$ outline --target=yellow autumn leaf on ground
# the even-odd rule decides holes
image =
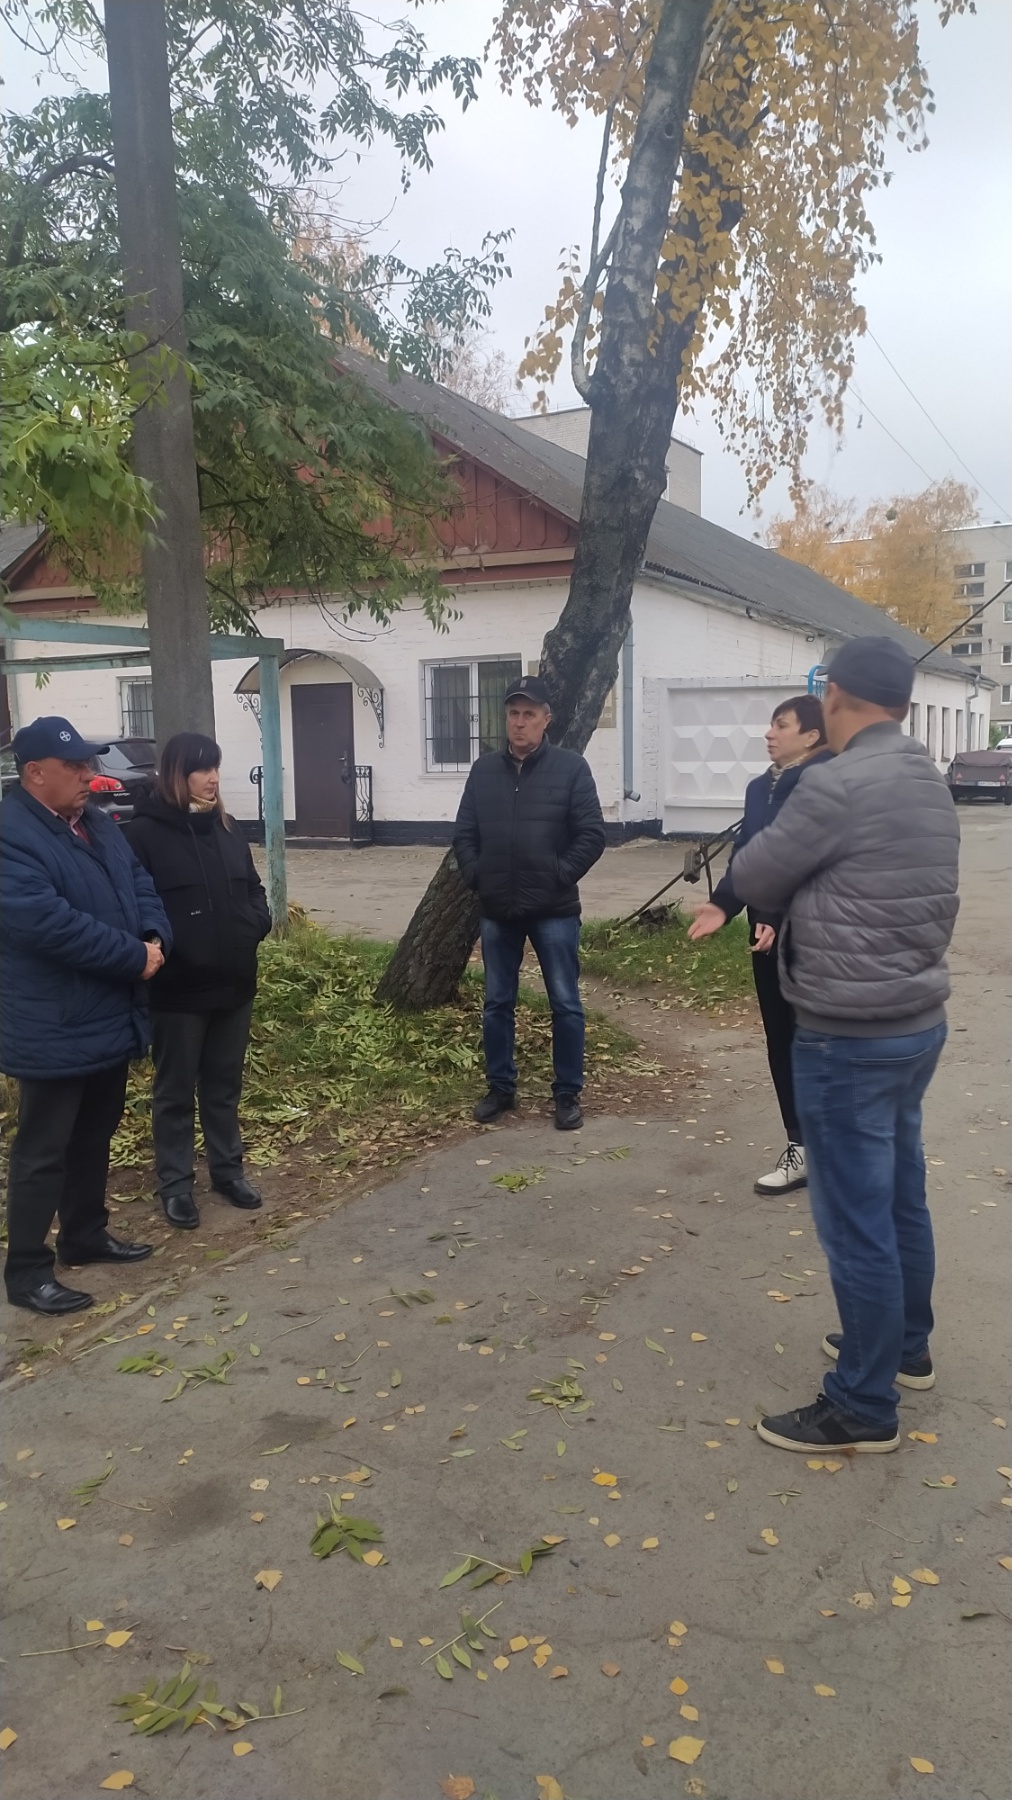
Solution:
[[[568,1668],[564,1665],[557,1665],[550,1670],[549,1679],[552,1680],[563,1678],[569,1675]]]
[[[534,1653],[533,1660],[535,1667],[542,1670],[550,1660],[553,1653],[550,1645],[545,1644],[537,1648]]]
[[[63,1531],[69,1530],[75,1526],[77,1522],[75,1518],[61,1518],[56,1521],[57,1528]]]
[[[606,1677],[613,1678],[619,1675],[621,1671],[619,1664],[612,1662],[606,1662],[601,1665],[601,1671]]]
[[[891,1602],[893,1606],[901,1609],[909,1607],[912,1597],[910,1594],[892,1595]]]
[[[698,1708],[690,1704],[683,1704],[679,1709],[681,1717],[690,1722],[698,1722],[699,1716]]]
[[[686,1765],[693,1765],[700,1755],[705,1745],[705,1740],[686,1735],[678,1738],[669,1743],[668,1752],[669,1758]]]
[[[911,1592],[910,1584],[906,1579],[898,1575],[894,1575],[892,1579],[891,1585],[894,1592],[901,1595],[909,1595]]]
[[[617,1334],[609,1332],[601,1332],[599,1335],[599,1341],[612,1342],[616,1341]]]
[[[258,1524],[263,1522],[266,1516],[264,1512],[260,1511],[256,1511],[249,1514],[250,1521]]]
[[[17,1739],[17,1734],[11,1727],[7,1727],[0,1731],[0,1750],[6,1751]]]
[[[154,1323],[146,1323],[137,1328],[135,1335],[145,1335],[152,1332],[155,1328]]]
[[[765,1658],[765,1665],[768,1671],[772,1674],[779,1676],[785,1674],[785,1667],[782,1661],[777,1658]]]
[[[940,1579],[936,1573],[927,1568],[922,1568],[911,1571],[910,1579],[918,1582],[924,1585],[939,1585]]]
[[[605,1535],[602,1542],[609,1547],[615,1547],[621,1543],[621,1539],[619,1534],[613,1532]]]
[[[269,1488],[270,1484],[269,1478],[261,1477],[253,1480],[249,1483],[250,1489],[256,1491],[265,1491]]]
[[[469,1776],[455,1776],[451,1774],[439,1783],[440,1788],[448,1800],[470,1800],[475,1793],[475,1784]]]
[[[29,1459],[34,1455],[34,1448],[26,1447],[17,1451],[16,1456],[16,1461],[21,1461]]]
[[[690,1333],[690,1341],[695,1342],[703,1342],[708,1341],[705,1335],[696,1332]]]
[[[831,1609],[820,1609],[820,1616],[827,1618],[837,1617],[837,1615],[835,1611]]]
[[[851,1596],[850,1603],[860,1609],[870,1610],[874,1607],[876,1603],[874,1594],[868,1591],[861,1591]]]
[[[779,1544],[779,1539],[777,1535],[771,1528],[767,1527],[761,1531],[760,1536],[766,1544],[773,1546]]]
[[[556,1547],[566,1542],[566,1538],[562,1535],[558,1534],[544,1534],[542,1538],[542,1542],[552,1547]],[[532,1642],[537,1641],[532,1638]]]
[[[926,1433],[914,1430],[907,1434],[909,1440],[930,1445],[936,1444],[938,1441],[937,1433]]]
[[[134,1542],[133,1535],[129,1533],[122,1533],[117,1540],[118,1544],[125,1547],[131,1546]]]
[[[647,1537],[642,1542],[641,1548],[645,1550],[656,1550],[659,1546],[659,1539],[656,1537]]]
[[[1000,1566],[1007,1570],[1012,1571],[1012,1556],[1002,1556],[997,1559],[999,1566]]]
[[[552,1775],[538,1775],[535,1779],[540,1792],[540,1800],[565,1800],[564,1790],[559,1782]]]
[[[382,1552],[377,1549],[372,1549],[363,1553],[362,1557],[362,1561],[366,1566],[373,1567],[377,1567],[385,1563],[386,1560]]]
[[[356,1416],[351,1416],[342,1422],[342,1429],[347,1429],[354,1425],[357,1421]]]
[[[120,1769],[113,1772],[98,1785],[103,1789],[117,1791],[121,1791],[133,1785],[135,1777],[130,1770]]]
[[[528,1640],[526,1636],[519,1635],[509,1639],[509,1647],[511,1652],[518,1652],[522,1651],[528,1647]]]
[[[277,1570],[265,1570],[258,1571],[254,1577],[255,1585],[271,1593],[278,1586],[282,1578],[282,1572]]]
[[[85,1621],[85,1629],[89,1632],[95,1632],[105,1630],[104,1622],[97,1619]]]
[[[124,1629],[110,1632],[104,1640],[105,1644],[115,1649],[122,1647],[133,1637],[133,1631]]]
[[[935,1771],[933,1763],[926,1759],[918,1757],[909,1757],[911,1767],[918,1773],[933,1774]]]
[[[617,1476],[611,1473],[599,1471],[593,1475],[592,1479],[595,1485],[603,1487],[612,1487],[616,1486],[618,1480]]]
[[[301,1376],[296,1378],[296,1385],[311,1385],[312,1378],[308,1376]],[[233,1745],[233,1750],[235,1751],[237,1747]]]
[[[821,1697],[836,1697],[836,1690],[830,1686],[822,1684],[814,1684],[814,1690],[815,1694]]]
[[[242,1757],[253,1751],[254,1745],[248,1741],[233,1742],[232,1749],[233,1756]]]
[[[642,1747],[647,1748],[654,1747],[656,1744],[656,1739],[649,1735],[641,1736],[640,1742]]]
[[[688,1691],[688,1684],[681,1676],[677,1676],[669,1683],[670,1691],[677,1695],[685,1695]]]
[[[681,1621],[675,1620],[670,1623],[669,1628],[669,1634],[676,1637],[684,1637],[687,1633],[688,1627]]]
[[[510,1659],[504,1655],[500,1655],[493,1660],[493,1667],[502,1672],[509,1667]]]

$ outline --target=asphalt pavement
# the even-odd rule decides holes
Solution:
[[[662,1799],[685,1792],[737,1800],[1001,1799],[1007,1780],[1010,1440],[1005,1362],[1008,1226],[1007,890],[1012,817],[979,807],[964,812],[963,900],[954,949],[950,1040],[926,1109],[930,1186],[939,1246],[934,1391],[902,1394],[902,1449],[889,1457],[811,1460],[765,1447],[751,1428],[758,1415],[815,1398],[835,1309],[803,1192],[769,1202],[751,1188],[781,1146],[758,1032],[669,1014],[643,999],[622,1014],[672,1073],[647,1111],[639,1098],[564,1138],[539,1117],[472,1134],[320,1220],[280,1222],[271,1241],[161,1288],[103,1322],[114,1343],[95,1344],[94,1325],[6,1386],[4,1469],[7,1601],[3,1777],[16,1800],[78,1800],[114,1783],[167,1800],[454,1800]],[[186,1655],[213,1705],[264,1713],[232,1731],[219,1716],[147,1738],[118,1720],[115,1697],[176,1676]],[[342,1550],[317,1561],[309,1541],[331,1503],[383,1532],[369,1566]],[[462,1606],[488,1616],[484,1651],[457,1644]],[[174,1365],[160,1374],[118,1372],[122,1359],[157,1354]],[[8,1348],[33,1326],[7,1308]],[[440,1585],[468,1557],[471,1575]]]

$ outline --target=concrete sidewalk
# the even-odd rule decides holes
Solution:
[[[1010,1446],[1001,1358],[1008,1210],[1003,918],[1012,820],[980,809],[964,816],[964,876],[949,1047],[930,1096],[927,1136],[939,1252],[935,1391],[903,1395],[901,1451],[820,1468],[762,1445],[750,1427],[759,1413],[813,1399],[824,1365],[818,1345],[836,1312],[803,1195],[761,1202],[750,1185],[780,1146],[758,1035],[709,1027],[638,1002],[653,1052],[695,1069],[656,1115],[592,1116],[576,1140],[525,1119],[468,1138],[329,1217],[213,1269],[109,1331],[148,1330],[11,1385],[5,1397],[9,1605],[3,1723],[19,1735],[3,1759],[8,1792],[22,1800],[81,1800],[117,1768],[133,1772],[135,1792],[171,1800],[436,1800],[451,1774],[496,1800],[547,1800],[551,1775],[571,1800],[702,1794],[736,1800],[884,1800],[936,1791],[950,1800],[997,1800],[1007,1792],[1005,1639],[1012,1598],[1007,1553]],[[287,1716],[229,1733],[203,1725],[146,1739],[117,1723],[112,1698],[177,1672],[187,1650],[224,1700],[269,1708],[278,1684]],[[384,1530],[382,1567],[310,1556],[309,1538],[328,1489]],[[462,1605],[490,1615],[499,1640],[446,1681],[425,1658],[457,1634]],[[565,1541],[503,1585],[439,1587],[442,1576],[471,1553],[510,1567],[545,1534]],[[591,1408],[563,1419],[529,1393],[562,1374],[578,1381]],[[179,1373],[235,1351],[227,1383],[192,1386],[164,1410]],[[156,1348],[177,1365],[159,1378],[116,1373],[121,1357]],[[691,1766],[668,1756],[681,1737],[705,1743]],[[74,1488],[112,1468],[89,1504]],[[360,1659],[363,1676],[336,1665],[337,1649]],[[7,1332],[25,1336],[25,1316],[5,1311]],[[100,1641],[118,1627],[132,1634],[120,1649]],[[272,1592],[255,1584],[261,1571],[281,1572]],[[431,1305],[390,1295],[430,1291]],[[934,1784],[909,1759],[933,1763]]]

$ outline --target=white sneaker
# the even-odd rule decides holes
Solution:
[[[774,1196],[790,1192],[807,1184],[805,1154],[803,1145],[789,1141],[773,1172],[758,1179],[754,1185],[754,1191],[761,1195]]]

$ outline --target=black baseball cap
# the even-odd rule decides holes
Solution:
[[[852,696],[886,708],[902,707],[910,702],[916,665],[909,653],[893,639],[885,636],[869,636],[848,641],[834,654],[826,670],[826,679]]]
[[[504,705],[513,699],[522,698],[541,705],[550,706],[551,701],[547,685],[537,676],[523,676],[512,685],[504,697]]]
[[[83,762],[108,751],[110,745],[87,742],[67,719],[57,716],[39,718],[18,730],[9,746],[18,765],[51,758],[74,762]]]

